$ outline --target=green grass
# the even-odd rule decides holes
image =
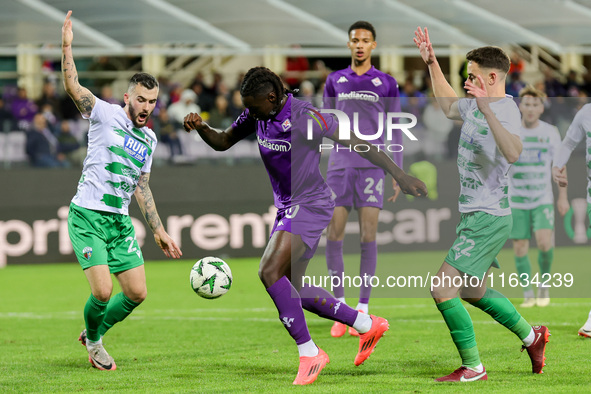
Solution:
[[[104,340],[108,351],[116,360],[118,368],[113,372],[101,372],[90,367],[85,350],[76,340],[83,327],[82,309],[89,293],[89,287],[78,264],[10,266],[0,271],[0,392],[140,391],[145,392],[278,392],[300,390],[307,392],[454,392],[476,389],[485,391],[580,392],[589,390],[589,360],[591,341],[576,337],[577,330],[585,322],[591,303],[588,299],[554,298],[550,307],[520,310],[529,323],[549,325],[552,335],[547,350],[547,366],[543,375],[532,375],[528,354],[520,352],[520,340],[479,310],[468,306],[473,319],[482,360],[489,374],[489,381],[466,384],[437,384],[432,379],[451,372],[460,365],[460,360],[446,327],[432,300],[425,298],[376,298],[372,300],[371,311],[387,318],[391,328],[370,359],[359,368],[352,365],[359,341],[354,337],[331,338],[329,332],[332,323],[307,313],[310,330],[315,342],[329,354],[331,361],[312,386],[296,388],[291,385],[297,371],[298,359],[296,347],[278,319],[276,309],[257,277],[258,259],[229,259],[234,277],[233,287],[228,294],[217,300],[204,300],[192,293],[188,279],[193,260],[147,262],[148,298],[129,318],[109,331]],[[438,267],[445,254],[441,251],[387,255],[396,261],[424,262]],[[574,259],[588,261],[588,248],[563,248],[556,251],[555,268]],[[508,271],[512,270],[510,251],[504,250],[501,255]],[[349,256],[346,263],[353,266],[358,256]]]

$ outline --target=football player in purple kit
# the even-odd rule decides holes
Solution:
[[[294,384],[301,385],[312,383],[329,360],[325,352],[318,348],[311,338],[302,309],[353,327],[360,333],[360,347],[353,364],[360,365],[368,358],[377,343],[389,327],[386,319],[359,312],[338,301],[326,290],[301,283],[309,260],[316,250],[322,232],[331,220],[334,204],[330,190],[319,171],[320,153],[319,147],[324,136],[347,147],[365,142],[353,134],[350,139],[341,141],[337,121],[331,116],[322,116],[322,122],[306,122],[316,109],[308,103],[296,99],[286,91],[279,77],[264,66],[249,69],[243,80],[240,91],[246,109],[226,131],[216,130],[205,123],[198,114],[192,113],[185,116],[184,127],[186,131],[197,130],[203,140],[216,150],[226,150],[248,135],[256,133],[261,156],[269,175],[278,212],[269,242],[260,263],[259,276],[277,308],[280,320],[297,344],[301,363]],[[397,181],[403,192],[416,196],[424,196],[428,192],[423,182],[405,173],[383,152],[372,146],[369,151],[361,154],[390,173]]]
[[[375,274],[377,262],[377,248],[376,237],[379,213],[382,208],[385,176],[384,170],[354,152],[345,149],[331,150],[326,181],[336,195],[334,214],[327,229],[326,261],[329,274],[334,277],[342,278],[344,274],[343,245],[345,234],[345,227],[351,207],[357,209],[359,218],[361,249],[360,268],[359,273],[364,282],[360,288],[359,299],[356,309],[367,314],[371,287],[368,280]],[[358,113],[358,130],[367,133],[374,133],[384,127],[388,112],[400,112],[399,92],[396,80],[391,76],[376,69],[371,63],[371,52],[377,46],[375,29],[371,23],[364,21],[356,21],[348,29],[349,39],[347,45],[351,52],[351,65],[345,69],[333,72],[327,78],[324,93],[324,108],[334,108],[346,113],[350,119],[354,119],[354,114]],[[390,143],[395,147],[402,147],[402,133],[398,130],[393,135],[393,141],[384,141],[384,135],[371,142],[381,144]],[[348,328],[337,320],[331,328],[331,336],[342,337]],[[345,304],[344,287],[341,280],[333,282],[340,285],[333,287],[335,297]],[[393,149],[394,153],[394,160],[398,166],[402,168],[402,149]],[[393,181],[394,195],[387,201],[395,201],[400,191],[398,185]],[[357,331],[350,326],[348,334],[358,336]]]

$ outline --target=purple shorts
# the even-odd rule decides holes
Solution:
[[[380,168],[345,168],[341,169],[333,170],[328,171],[326,180],[336,196],[335,201],[335,205],[349,208],[353,207],[357,209],[361,207],[372,207],[383,208],[383,203],[385,172]]]
[[[271,238],[276,231],[286,231],[292,234],[300,235],[301,239],[306,245],[308,249],[304,253],[303,257],[307,259],[311,259],[316,251],[322,233],[330,222],[334,210],[334,206],[331,200],[329,205],[318,206],[302,205],[297,205],[284,209],[279,209],[270,236]]]

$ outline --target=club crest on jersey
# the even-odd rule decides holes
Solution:
[[[89,261],[92,255],[92,247],[87,246],[87,247],[84,248],[82,252],[83,252],[83,256]]]
[[[377,77],[371,80],[371,81],[374,85],[374,86],[378,87],[378,86],[382,85],[382,82],[379,77]]]
[[[288,131],[291,127],[292,125],[289,119],[287,119],[282,123],[282,127],[283,131]]]
[[[141,162],[141,163],[145,163],[146,158],[148,153],[148,149],[146,146],[130,136],[126,134],[125,136],[124,147],[125,152],[135,159]]]

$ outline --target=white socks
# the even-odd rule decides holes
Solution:
[[[481,362],[478,366],[474,367],[465,367],[473,371],[478,373],[482,373],[484,370],[483,364]]]
[[[357,317],[353,325],[353,327],[358,333],[362,334],[368,332],[371,328],[372,324],[372,320],[370,316],[369,315],[365,313],[359,312]]]
[[[368,304],[364,303],[358,303],[356,308],[355,309],[359,311],[363,311],[363,313],[368,314]]]
[[[319,352],[318,348],[312,339],[302,344],[297,345],[300,358],[301,357],[313,357],[318,356]]]
[[[533,327],[530,331],[530,332],[527,337],[522,340],[523,344],[527,347],[531,345],[534,341],[535,339],[535,335],[533,329]]]

